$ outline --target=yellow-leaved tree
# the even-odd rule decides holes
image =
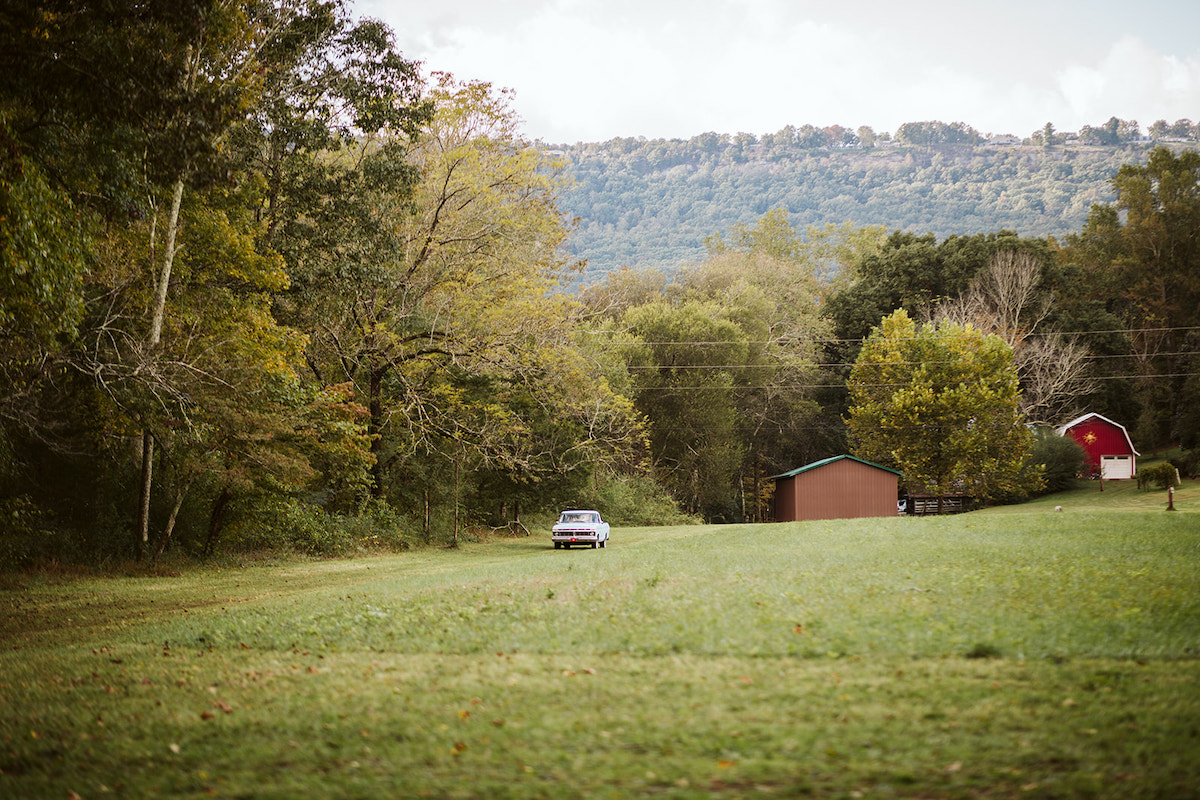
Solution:
[[[849,377],[851,405],[847,420],[855,455],[899,470],[909,491],[938,497],[940,512],[946,495],[960,495],[980,501],[1023,494],[1040,486],[1040,472],[1025,465],[1033,439],[1018,409],[1018,381],[1011,348],[997,335],[986,335],[971,326],[944,321],[937,324],[917,324],[902,308],[884,319],[866,341]]]
[[[634,424],[634,414],[583,361],[573,339],[578,306],[570,297],[554,290],[570,266],[559,249],[568,231],[557,205],[560,169],[544,151],[522,137],[507,94],[481,82],[462,83],[439,73],[429,91],[434,113],[404,158],[422,176],[411,195],[395,191],[388,178],[395,152],[366,144],[360,157],[375,164],[357,185],[362,212],[345,223],[358,235],[345,235],[314,272],[305,276],[310,361],[324,382],[353,381],[369,410],[374,463],[373,492],[376,498],[410,504],[452,503],[455,508],[462,471],[500,470],[513,481],[535,483],[579,465],[616,457]],[[572,435],[559,428],[570,420]]]

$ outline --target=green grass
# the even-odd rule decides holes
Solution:
[[[947,518],[616,530],[608,550],[554,551],[546,535],[376,558],[190,570],[173,577],[62,577],[46,573],[0,577],[0,797],[644,797],[1197,797],[1200,784],[1200,484],[1176,491],[1177,513],[1165,513],[1165,494],[1108,483],[1018,506]]]

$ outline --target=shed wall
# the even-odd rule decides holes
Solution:
[[[776,519],[780,521],[861,518],[866,517],[888,517],[897,515],[897,497],[898,475],[847,458],[778,481],[776,493]]]

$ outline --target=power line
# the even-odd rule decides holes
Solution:
[[[857,362],[812,362],[806,363],[721,364],[626,365],[625,369],[632,372],[674,370],[727,370],[750,369],[793,369],[797,370],[841,368],[857,366]],[[960,363],[956,360],[927,360],[923,361],[898,361],[872,362],[870,366],[919,366],[953,364]],[[1142,359],[1146,357],[1141,354],[1132,353],[1128,354],[1083,355],[1082,360],[1089,362],[1116,359]],[[1190,351],[1178,351],[1174,352],[1154,354],[1153,358],[1165,358],[1187,356],[1200,356],[1200,352]]]
[[[850,383],[787,383],[785,384],[763,384],[755,385],[733,384],[724,385],[718,384],[675,385],[630,387],[631,392],[660,391],[724,390],[729,391],[774,389],[778,390],[795,389],[850,389]],[[1097,380],[1101,381],[1118,380],[1179,378],[1200,377],[1200,372],[1178,373],[1138,374],[1097,376],[1083,376],[1080,380]],[[915,381],[890,383],[854,384],[862,388],[902,388],[920,384]],[[977,383],[973,381],[949,381],[939,385],[935,388],[943,388],[964,384],[971,385]],[[1001,385],[1004,381],[991,381],[989,385]]]
[[[660,346],[678,345],[689,346],[781,345],[822,344],[863,344],[871,337],[855,338],[796,338],[784,339],[721,341],[645,341],[634,339],[622,344]],[[1102,330],[1062,332],[1058,331],[1034,332],[1027,334],[1025,338],[1036,337],[1081,337],[1111,334],[1138,334],[1200,331],[1200,326],[1178,326],[1174,327],[1128,328]],[[589,335],[614,334],[629,334],[628,330],[606,330],[584,331]],[[910,337],[892,338],[887,341],[899,342],[923,340],[928,337]],[[978,331],[969,335],[965,334],[947,338],[974,338],[978,335],[996,335]]]

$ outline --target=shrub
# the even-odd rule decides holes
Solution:
[[[646,475],[598,477],[591,490],[581,499],[580,507],[597,508],[607,521],[612,525],[639,526],[694,524],[697,520],[681,512],[676,503],[664,489]]]
[[[1170,463],[1176,467],[1181,477],[1186,478],[1195,478],[1200,476],[1200,450],[1185,451],[1181,456],[1170,458]]]
[[[1050,429],[1040,429],[1035,432],[1035,439],[1028,463],[1043,465],[1045,483],[1043,493],[1049,494],[1066,490],[1072,488],[1074,481],[1084,470],[1088,462],[1087,454],[1079,444],[1069,437],[1059,435]]]
[[[1168,462],[1164,462],[1156,465],[1140,469],[1136,476],[1139,488],[1149,488],[1152,483],[1162,490],[1173,486],[1179,485],[1179,476],[1175,466]]]
[[[359,514],[332,514],[319,506],[290,499],[273,498],[253,504],[253,514],[242,514],[236,523],[230,526],[229,545],[239,551],[282,550],[323,557],[348,555],[363,550],[401,550],[410,547],[404,519],[384,504],[373,504]]]

